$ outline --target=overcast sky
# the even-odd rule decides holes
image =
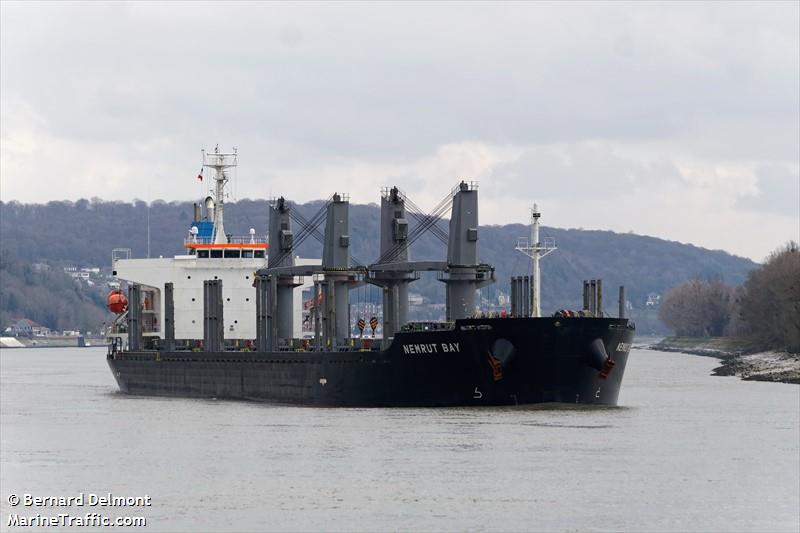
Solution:
[[[789,239],[800,240],[800,14],[797,3],[578,3],[442,4],[114,3],[16,3],[0,2],[0,197],[5,201],[41,202],[76,198],[189,200],[199,197],[200,148],[237,146],[240,154],[234,197],[263,198],[280,194],[297,201],[325,198],[335,191],[349,192],[354,203],[378,202],[380,186],[399,184],[420,207],[431,209],[460,178],[480,181],[481,223],[526,222],[532,201],[539,203],[545,225],[641,233],[727,251],[758,260]]]

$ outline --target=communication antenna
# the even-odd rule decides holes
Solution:
[[[524,238],[519,239],[515,250],[519,251],[531,258],[532,268],[531,295],[531,317],[538,317],[541,315],[540,303],[540,275],[539,260],[548,255],[557,249],[554,238],[545,238],[544,243],[540,242],[539,237],[539,219],[541,214],[538,210],[537,205],[534,203],[531,213],[531,232],[530,241]]]
[[[215,170],[215,174],[213,178],[215,182],[214,197],[214,214],[213,218],[214,226],[214,233],[213,244],[226,244],[228,241],[224,228],[223,213],[224,215],[224,202],[225,186],[229,180],[226,170],[237,167],[238,161],[238,149],[234,147],[232,152],[226,153],[220,152],[217,144],[213,152],[209,153],[203,150],[203,167],[211,168]]]
[[[148,184],[147,191],[146,213],[147,241],[147,258],[150,258],[151,254],[151,238],[150,215],[151,199],[150,188]]]
[[[148,201],[147,208],[147,258],[150,258],[150,246],[151,242],[150,231],[150,205]]]

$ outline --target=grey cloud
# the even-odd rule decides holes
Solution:
[[[503,187],[496,187],[499,195],[532,196],[539,198],[595,198],[599,199],[618,198],[624,193],[634,188],[644,187],[658,181],[671,180],[680,180],[680,175],[675,167],[667,162],[645,164],[616,155],[607,144],[590,144],[563,147],[543,146],[528,150],[513,162],[499,165],[493,168],[489,180]]]
[[[419,155],[438,145],[470,138],[490,143],[537,144],[601,138],[648,139],[676,136],[708,121],[756,115],[781,125],[798,117],[796,54],[791,48],[778,48],[787,25],[767,9],[707,7],[517,4],[448,6],[428,4],[398,6],[242,4],[226,9],[223,22],[208,5],[161,6],[150,4],[84,5],[3,8],[13,19],[4,27],[3,92],[7,98],[26,99],[46,116],[55,135],[103,140],[111,133],[119,139],[147,139],[155,130],[176,138],[212,124],[234,124],[241,135],[302,145],[314,153],[356,156]],[[761,20],[759,32],[741,32],[743,21]],[[15,19],[38,19],[32,30],[16,29]],[[789,4],[771,6],[790,18],[798,9]],[[798,43],[789,30],[789,45]]]
[[[800,173],[797,168],[791,168],[786,165],[763,165],[756,169],[758,193],[753,196],[746,196],[739,199],[737,207],[745,209],[794,216],[800,227]]]
[[[606,227],[640,230],[714,247],[719,241],[757,258],[764,254],[752,246],[782,235],[794,220],[800,129],[800,6],[797,2],[619,3],[276,3],[24,3],[0,2],[0,117],[4,198],[27,201],[98,196],[127,200],[136,194],[173,199],[201,193],[194,177],[201,147],[238,145],[241,152],[242,196],[264,197],[284,188],[301,200],[319,199],[335,185],[364,189],[397,180],[424,206],[435,203],[458,176],[478,178],[494,220],[509,220],[511,204],[522,214],[528,199],[550,197],[574,210],[566,220],[591,227],[596,198],[605,201]],[[751,169],[758,164],[758,193],[746,198]],[[692,211],[677,223],[671,217],[684,198]],[[635,203],[617,210],[621,191],[632,191]],[[743,190],[726,189],[726,174]],[[723,234],[737,227],[735,238]]]

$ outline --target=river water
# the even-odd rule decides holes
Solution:
[[[8,523],[10,514],[51,516],[63,513],[145,517],[146,531],[395,531],[400,530],[473,531],[800,531],[800,386],[709,376],[717,360],[698,356],[633,350],[617,408],[330,409],[287,407],[243,402],[132,397],[119,393],[105,361],[104,348],[0,350],[0,490],[3,532],[28,529]],[[150,507],[10,507],[8,497],[102,495],[151,497]]]

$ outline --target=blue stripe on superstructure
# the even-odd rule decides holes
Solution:
[[[211,238],[213,235],[214,223],[210,221],[193,221],[191,225],[198,228],[197,238]]]

